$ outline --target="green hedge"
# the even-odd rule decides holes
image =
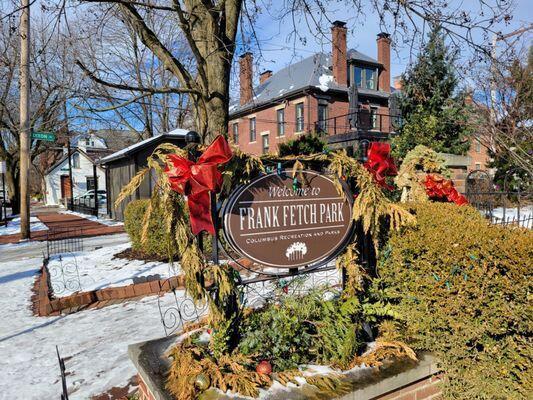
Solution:
[[[433,351],[441,361],[447,377],[444,387],[445,397],[456,399],[523,399],[533,392],[531,368],[533,355],[532,336],[532,289],[533,231],[491,225],[473,208],[440,203],[412,205],[412,211],[416,213],[418,226],[393,234],[381,255],[379,272],[381,278],[375,281],[374,291],[393,303],[400,316],[400,331],[405,341],[416,349]]]
[[[147,199],[143,200],[136,200],[129,203],[125,210],[125,214],[124,227],[132,242],[132,249],[136,250],[148,255],[164,258],[171,256],[175,258],[178,256],[177,251],[177,247],[172,236],[167,234],[163,223],[164,219],[163,214],[161,209],[155,208],[152,212],[149,224],[149,234],[146,243],[141,243],[142,227],[143,218],[149,204],[150,200]]]

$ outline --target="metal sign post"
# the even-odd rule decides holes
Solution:
[[[3,198],[0,210],[0,216],[1,218],[1,213],[3,208],[3,215],[4,225],[7,226],[7,210],[6,206],[7,200],[7,193],[5,187],[5,175],[7,171],[6,161],[0,161],[0,174],[2,174],[2,188]]]

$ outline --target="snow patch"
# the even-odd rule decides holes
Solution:
[[[124,223],[120,221],[116,221],[112,219],[110,219],[106,217],[102,218],[103,217],[97,218],[96,216],[92,215],[83,214],[81,213],[68,210],[63,210],[58,213],[64,214],[68,214],[78,216],[86,219],[92,221],[100,223],[107,226],[120,226],[124,225]]]
[[[0,326],[0,376],[1,397],[12,400],[46,400],[57,399],[61,390],[61,384],[55,346],[59,347],[60,355],[65,359],[70,400],[86,400],[115,386],[125,386],[136,371],[127,354],[127,345],[164,336],[164,330],[161,324],[157,296],[152,296],[99,309],[89,310],[68,315],[45,317],[35,317],[30,310],[33,283],[38,269],[42,264],[42,259],[35,258],[21,261],[3,263],[0,272],[0,306],[3,322]],[[167,309],[175,299],[171,293],[159,298]],[[180,291],[179,296],[185,295]]]
[[[10,235],[20,233],[20,217],[17,217],[12,220],[8,222],[7,226],[0,226],[0,236],[5,235]],[[43,223],[36,217],[30,217],[30,230],[31,232],[48,230],[48,227]]]
[[[174,263],[172,267],[169,263],[159,262],[148,262],[140,260],[113,259],[114,255],[131,247],[130,243],[106,247],[88,252],[78,252],[60,256],[54,256],[50,259],[48,267],[51,272],[51,287],[61,288],[60,293],[55,293],[55,297],[64,297],[70,295],[79,290],[86,291],[101,289],[109,287],[117,287],[129,285],[139,278],[151,276],[155,279],[165,279],[180,273],[179,265]],[[63,277],[58,273],[52,273],[52,271],[60,271],[60,267],[71,269],[73,265],[77,265],[80,285],[66,285],[62,283]]]

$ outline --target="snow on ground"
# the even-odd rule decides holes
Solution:
[[[113,259],[114,255],[129,248],[132,244],[128,243],[105,247],[96,250],[73,253],[66,255],[52,257],[48,265],[52,287],[57,291],[56,296],[60,297],[67,296],[77,291],[84,291],[94,290],[109,287],[125,286],[134,283],[134,278],[157,275],[157,279],[164,279],[180,273],[179,265],[175,263],[171,267],[169,263],[159,262],[147,262],[140,260]],[[59,272],[62,267],[71,278],[76,272],[72,265],[77,265],[80,285],[72,285],[64,284],[64,276]]]
[[[123,225],[123,222],[110,219],[105,217],[101,217],[97,218],[96,216],[92,215],[84,214],[68,210],[62,210],[58,213],[64,214],[68,214],[77,216],[93,221],[109,226],[119,226]]]
[[[3,225],[0,225],[0,235],[8,235],[20,233],[20,217],[17,217],[10,221],[9,220],[7,227]],[[39,231],[48,230],[48,227],[44,224],[36,217],[30,217],[30,229],[33,233],[33,231]]]
[[[156,295],[137,301],[124,303],[95,310],[88,310],[66,316],[34,317],[30,310],[31,288],[42,259],[36,258],[27,260],[0,264],[0,342],[0,399],[11,400],[38,400],[59,399],[61,391],[59,368],[55,348],[57,344],[62,357],[66,358],[67,382],[71,400],[86,400],[115,386],[125,386],[136,371],[126,352],[129,344],[164,336]],[[174,299],[170,293],[160,299],[169,306]]]

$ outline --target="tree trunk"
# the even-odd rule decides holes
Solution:
[[[5,175],[7,191],[9,192],[9,197],[11,205],[13,215],[16,215],[20,213],[20,188],[18,176],[18,172],[13,172],[13,168],[8,168]]]

